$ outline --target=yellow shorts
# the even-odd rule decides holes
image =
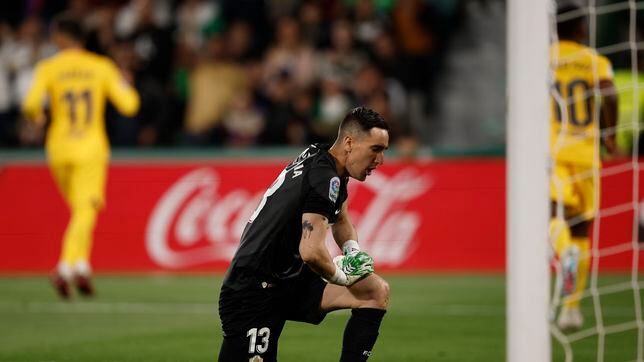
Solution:
[[[594,217],[595,189],[595,183],[599,188],[599,180],[594,180],[593,168],[570,163],[556,162],[550,180],[550,196],[552,201],[558,203],[563,203],[568,211],[573,214],[568,216],[584,215],[586,219],[591,219]]]
[[[105,200],[105,187],[107,175],[108,161],[96,161],[80,163],[50,161],[49,166],[56,182],[67,203],[72,207],[76,207],[90,205],[99,208],[103,207]]]

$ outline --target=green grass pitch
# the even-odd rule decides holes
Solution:
[[[217,312],[217,302],[221,276],[184,276],[100,276],[95,279],[99,296],[91,300],[74,299],[70,302],[60,301],[54,294],[45,276],[15,277],[0,277],[0,361],[156,361],[215,361],[222,340]],[[391,285],[391,305],[382,325],[379,338],[370,361],[505,361],[505,277],[501,275],[429,274],[431,275],[385,276]],[[338,360],[344,326],[349,315],[347,311],[330,313],[319,327],[288,321],[280,340],[279,361],[331,361]],[[604,325],[627,323],[635,319],[633,291],[624,291],[601,296]],[[637,359],[637,329],[608,335],[605,339],[605,361],[631,361]],[[596,335],[574,342],[575,361],[597,361],[597,339]],[[588,327],[595,324],[591,301],[586,299],[583,305]],[[629,275],[605,277],[600,280],[603,285],[628,281]],[[553,340],[553,361],[564,361],[563,349]]]

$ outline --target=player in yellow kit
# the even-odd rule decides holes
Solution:
[[[71,217],[64,234],[61,255],[52,281],[58,293],[66,299],[70,296],[69,284],[73,282],[81,294],[89,296],[95,293],[91,281],[90,253],[93,233],[98,212],[103,206],[110,149],[106,133],[104,116],[106,100],[110,100],[121,113],[131,116],[137,112],[139,107],[139,96],[135,89],[126,82],[113,62],[107,58],[90,52],[83,49],[83,30],[79,22],[66,16],[54,20],[52,37],[59,50],[56,55],[37,64],[33,83],[22,105],[22,110],[26,119],[42,125],[46,119],[44,107],[47,99],[50,111],[50,123],[46,138],[46,150],[49,166],[60,191],[71,211]]]
[[[600,129],[615,127],[617,116],[617,97],[614,92],[613,73],[610,61],[582,44],[588,35],[585,17],[576,18],[559,22],[557,28],[559,41],[552,44],[550,50],[550,61],[555,80],[550,121],[551,125],[551,142],[550,147],[554,162],[551,178],[552,219],[550,225],[550,238],[561,265],[563,305],[556,323],[563,329],[580,328],[583,324],[583,317],[580,311],[580,298],[585,288],[589,270],[590,252],[589,228],[594,217],[595,203],[595,187],[599,187],[599,179],[594,179],[594,170],[601,167],[599,143],[603,144],[610,155],[615,154],[616,148],[614,130],[601,137]],[[572,5],[558,9],[559,15],[578,9]]]

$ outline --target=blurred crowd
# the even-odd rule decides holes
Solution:
[[[27,0],[3,3],[0,7],[0,144],[5,147],[39,145],[43,135],[22,125],[18,107],[30,84],[36,62],[57,52],[48,39],[49,22],[60,12],[70,13],[83,20],[87,31],[86,48],[112,58],[141,94],[142,107],[138,115],[128,119],[109,109],[106,128],[114,146],[221,146],[298,145],[334,139],[338,124],[349,109],[359,105],[367,106],[381,113],[392,125],[393,142],[412,149],[417,145],[416,130],[410,121],[410,99],[421,99],[421,114],[431,108],[432,86],[440,68],[450,26],[454,25],[441,11],[440,1],[412,0],[123,0],[70,0],[66,1]]]

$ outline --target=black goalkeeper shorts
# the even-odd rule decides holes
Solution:
[[[286,320],[305,322],[318,325],[327,315],[320,309],[322,297],[326,283],[320,277],[305,266],[301,276],[291,281],[275,284],[269,284],[258,280],[248,287],[238,290],[226,287],[222,287],[219,300],[219,313],[221,320],[224,338],[219,355],[219,361],[229,362],[248,361],[259,355],[258,361],[276,361],[277,355],[278,340]]]

